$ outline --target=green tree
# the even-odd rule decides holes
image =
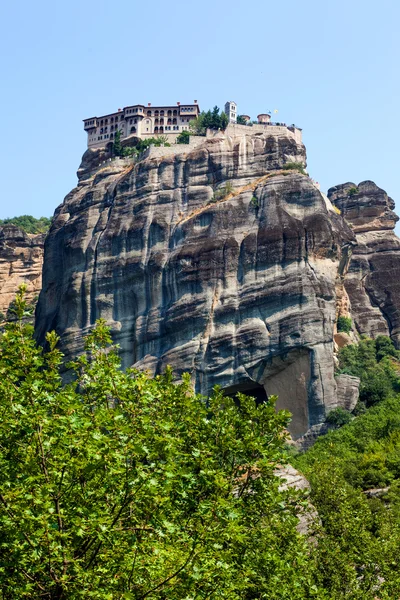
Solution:
[[[189,144],[190,142],[190,132],[186,130],[184,130],[178,135],[176,140],[177,144]]]
[[[326,598],[314,584],[306,544],[296,531],[298,494],[281,490],[273,471],[281,461],[288,413],[274,411],[273,401],[257,405],[253,399],[239,394],[236,401],[217,391],[207,401],[193,393],[188,375],[175,385],[170,371],[153,379],[137,371],[121,372],[119,359],[104,322],[100,320],[86,340],[85,353],[71,364],[77,380],[63,386],[59,372],[62,360],[55,333],[48,334],[46,353],[35,345],[31,327],[24,322],[27,309],[22,289],[15,300],[16,322],[7,324],[0,340],[0,587],[3,600],[45,598],[50,600],[123,598],[172,600],[218,598],[229,600]]]
[[[113,152],[114,156],[119,157],[122,155],[121,133],[118,129],[115,133],[114,137],[113,148]]]
[[[245,119],[243,115],[238,115],[237,120],[237,124],[245,125],[247,124],[247,120]]]

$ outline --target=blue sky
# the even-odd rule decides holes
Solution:
[[[245,3],[214,0],[161,2],[71,0],[62,2],[14,0],[1,4],[0,17],[3,26],[0,40],[1,82],[0,106],[3,119],[0,164],[1,177],[0,218],[22,214],[50,215],[76,183],[76,170],[87,145],[81,119],[106,113],[133,103],[167,103],[199,101],[201,109],[233,99],[238,103],[239,112],[255,117],[260,112],[277,108],[279,120],[296,124],[303,128],[308,154],[308,170],[324,189],[339,183],[372,179],[395,199],[400,211],[399,142],[400,127],[399,34],[400,3],[396,0],[330,0],[288,0],[274,3],[263,0],[249,0]]]

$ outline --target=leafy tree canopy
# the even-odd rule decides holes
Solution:
[[[77,380],[65,386],[58,372],[62,361],[55,332],[47,335],[48,352],[37,347],[25,319],[27,309],[22,288],[14,303],[17,321],[7,324],[0,340],[0,586],[3,600],[20,598],[73,599],[161,599],[172,600],[218,598],[230,600],[327,598],[313,582],[308,550],[296,530],[298,494],[280,490],[274,471],[282,456],[288,412],[275,413],[273,402],[257,405],[253,399],[239,394],[236,402],[217,391],[206,401],[193,392],[188,375],[179,383],[173,383],[171,371],[155,378],[133,370],[121,371],[118,355],[104,321],[100,321],[86,340],[85,353],[71,364]]]
[[[196,119],[192,120],[189,125],[190,125],[191,131],[197,135],[205,135],[206,129],[212,129],[219,130],[217,129],[225,130],[228,124],[228,118],[225,112],[221,111],[218,106],[214,106],[213,110],[202,111]]]
[[[36,218],[30,215],[23,215],[21,216],[0,220],[0,226],[5,225],[14,225],[20,228],[29,234],[46,233],[50,227],[51,223],[51,219],[46,217]]]

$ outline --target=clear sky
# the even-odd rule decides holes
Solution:
[[[76,183],[76,171],[86,146],[86,135],[82,127],[82,118],[103,114],[133,103],[167,103],[199,101],[200,107],[206,109],[232,99],[238,103],[238,111],[255,117],[261,111],[279,109],[277,120],[302,126],[308,153],[308,170],[324,191],[338,183],[372,179],[395,199],[400,210],[399,144],[400,125],[399,34],[400,4],[398,0],[289,0],[273,2],[254,0],[243,2],[212,0],[174,2],[123,0],[89,0],[47,1],[10,0],[1,4],[0,13],[2,32],[0,39],[2,140],[0,152],[1,193],[0,198],[0,218],[23,214],[48,217]]]

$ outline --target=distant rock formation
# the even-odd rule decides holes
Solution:
[[[177,374],[190,371],[197,391],[207,394],[217,383],[230,393],[242,390],[261,398],[271,394],[279,394],[278,408],[287,408],[294,414],[290,429],[294,439],[302,435],[312,426],[323,422],[327,411],[337,405],[333,352],[333,339],[336,316],[336,289],[355,236],[310,178],[300,173],[281,169],[287,162],[306,162],[305,147],[290,134],[271,135],[243,127],[243,131],[218,136],[183,154],[160,156],[161,150],[136,164],[128,161],[108,161],[96,170],[86,152],[80,182],[57,210],[46,242],[42,292],[38,304],[36,328],[38,339],[43,342],[46,331],[55,328],[62,337],[62,348],[68,357],[82,350],[82,338],[100,316],[106,319],[120,348],[124,366],[133,365],[157,373],[170,363]]]
[[[0,313],[6,315],[10,304],[14,299],[19,286],[22,282],[27,285],[27,301],[32,302],[39,294],[41,287],[44,239],[45,234],[30,235],[14,225],[5,225],[0,227]]]
[[[398,218],[394,211],[394,201],[372,181],[364,181],[356,185],[350,182],[333,187],[328,191],[328,197],[333,204],[340,209],[342,215],[355,233],[357,244],[353,249],[350,265],[344,281],[344,285],[349,298],[351,315],[355,323],[358,333],[374,337],[380,334],[391,336],[399,349],[400,345],[400,239],[394,234],[394,228]]]

